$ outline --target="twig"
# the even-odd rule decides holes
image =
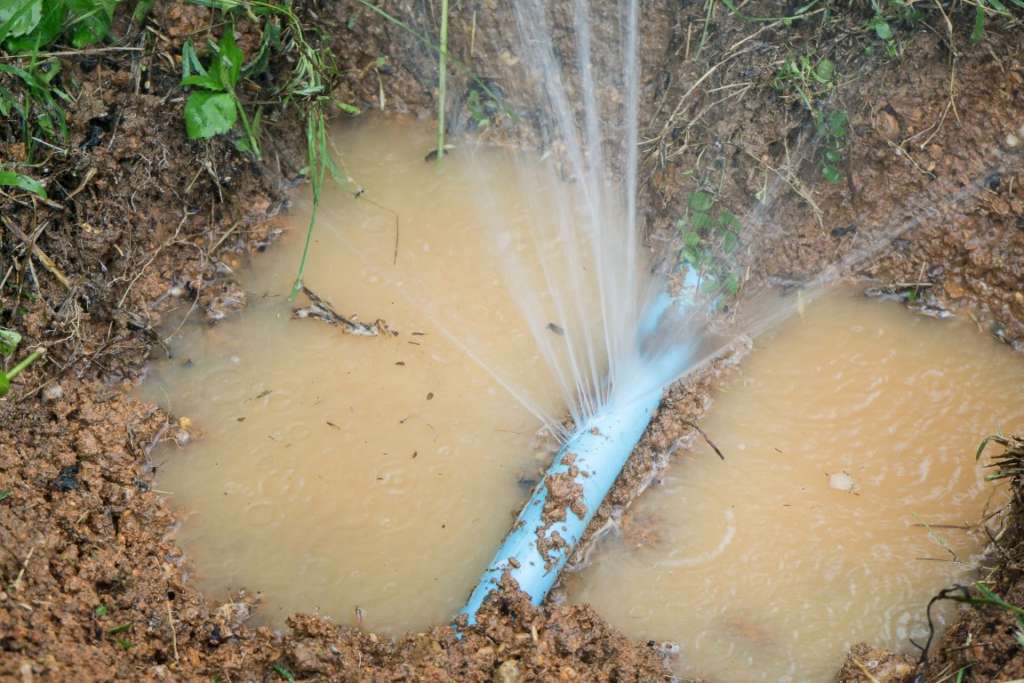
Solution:
[[[36,244],[35,239],[31,239],[23,232],[11,221],[5,215],[3,219],[6,226],[15,236],[19,238],[32,253],[53,276],[67,289],[71,290],[71,285],[68,279],[57,266],[53,260]]]
[[[683,424],[691,427],[697,431],[703,438],[707,444],[711,447],[721,460],[726,460],[723,454],[706,433],[700,426],[693,422],[688,420],[683,420]]]
[[[176,632],[174,624],[170,600],[166,601],[168,617],[168,621],[172,637],[172,644],[175,661],[179,663],[179,655],[176,638]]]
[[[12,61],[20,59],[35,58],[62,57],[88,55],[115,52],[133,52],[142,51],[142,48],[136,47],[128,47],[114,46],[116,47],[95,48],[79,50],[73,50],[46,52],[22,55],[8,55],[0,56],[0,61]]]

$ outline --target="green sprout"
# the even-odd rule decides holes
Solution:
[[[7,372],[0,372],[0,398],[10,392],[11,381],[45,353],[45,348],[39,347]],[[16,331],[0,328],[0,356],[6,357],[13,355],[21,341],[21,335]]]

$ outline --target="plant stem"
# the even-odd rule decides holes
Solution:
[[[439,86],[438,109],[437,144],[437,158],[440,162],[444,155],[445,106],[446,96],[447,42],[448,20],[448,0],[442,0],[439,55]]]
[[[45,354],[45,348],[38,348],[28,356],[6,373],[8,380],[12,380],[40,357]]]

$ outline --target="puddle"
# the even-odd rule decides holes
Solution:
[[[242,279],[251,303],[242,315],[213,327],[193,326],[173,344],[176,359],[156,364],[142,392],[192,420],[200,434],[187,448],[158,451],[158,487],[168,492],[182,522],[177,538],[196,570],[195,579],[208,594],[221,597],[240,587],[263,593],[262,618],[277,626],[293,611],[321,612],[343,623],[355,623],[358,606],[365,627],[394,634],[445,622],[460,608],[533,483],[525,480],[550,461],[534,444],[540,422],[444,335],[447,329],[480,354],[541,412],[560,413],[563,403],[499,273],[469,176],[503,178],[508,191],[491,199],[509,227],[542,205],[559,186],[538,170],[532,174],[537,190],[524,199],[508,181],[526,162],[500,150],[447,158],[442,168],[423,161],[434,140],[430,125],[398,121],[371,121],[344,129],[335,140],[347,165],[367,193],[358,199],[334,187],[325,194],[305,283],[343,314],[358,313],[362,322],[382,318],[399,331],[398,337],[355,337],[315,320],[292,320],[286,298],[298,259],[308,208],[301,199],[290,219],[296,227]],[[396,258],[396,214],[401,218]]]
[[[974,525],[1001,500],[973,460],[980,437],[995,431],[1011,432],[1024,426],[1024,365],[1019,356],[981,334],[970,322],[933,320],[911,315],[896,304],[872,301],[848,291],[830,293],[759,340],[737,373],[725,379],[702,426],[728,458],[723,463],[702,443],[676,458],[662,482],[637,499],[620,535],[603,543],[594,554],[594,565],[567,580],[570,600],[590,603],[630,637],[679,642],[678,672],[720,682],[831,681],[850,645],[861,641],[912,653],[907,637],[926,638],[925,604],[936,591],[965,576],[973,556],[984,548],[984,534],[953,527]]]

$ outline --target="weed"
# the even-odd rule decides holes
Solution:
[[[826,114],[820,111],[815,114],[817,133],[818,137],[821,142],[821,151],[820,168],[823,178],[832,183],[839,182],[842,176],[840,169],[840,165],[843,161],[848,139],[848,114],[843,110],[835,110]]]
[[[715,197],[706,191],[695,191],[688,194],[687,215],[676,222],[683,244],[679,258],[680,266],[694,269],[698,276],[701,292],[713,296],[723,294],[733,297],[739,290],[739,278],[729,258],[739,246],[739,235],[742,225],[738,218],[727,210],[715,211]]]
[[[109,611],[109,609],[105,604],[101,604],[94,609],[94,614],[97,618],[101,618],[107,615]]]
[[[5,500],[11,496],[11,492],[8,490],[0,490],[0,502],[4,501]]]
[[[115,642],[117,646],[126,652],[135,646],[135,644],[128,640],[124,638],[116,638]]]
[[[0,398],[9,393],[12,380],[38,359],[45,354],[45,349],[40,346],[7,372],[0,371]],[[21,341],[21,336],[17,331],[0,328],[0,357],[8,357],[14,354]]]
[[[799,98],[808,111],[815,111],[815,105],[817,100],[831,93],[835,86],[835,67],[833,62],[826,58],[816,60],[810,55],[806,54],[787,58],[775,74],[771,86],[786,99]]]
[[[7,118],[15,115],[22,140],[31,160],[37,140],[59,143],[66,141],[68,134],[64,105],[73,101],[67,87],[60,84],[61,63],[53,58],[40,59],[40,50],[66,36],[72,47],[79,49],[101,42],[108,36],[114,12],[120,0],[9,0],[0,4],[0,44],[8,54],[28,60],[19,64],[0,64],[0,93],[0,116]]]
[[[995,443],[1003,447],[1003,452],[991,458],[991,462],[986,467],[996,469],[994,473],[987,476],[986,479],[991,481],[1009,478],[1016,479],[1024,475],[1024,439],[1020,436],[1013,436],[1005,437],[999,434],[987,436],[980,444],[976,453],[976,461],[980,459],[983,453],[991,443]]]
[[[248,65],[244,65],[244,57],[234,44],[234,37],[210,47],[218,59],[208,70],[218,69],[217,78],[195,84],[207,90],[207,96],[194,104],[192,130],[198,135],[213,130],[233,127],[232,110],[242,119],[245,136],[237,146],[259,158],[260,111],[249,120],[242,102],[232,94],[239,79],[253,77],[265,71],[273,54],[284,56],[291,67],[283,86],[271,94],[271,101],[285,109],[294,104],[305,113],[307,145],[307,165],[304,171],[312,184],[313,204],[302,254],[290,296],[293,301],[301,288],[324,181],[328,171],[337,179],[344,182],[328,150],[326,116],[331,105],[354,115],[360,111],[350,104],[336,100],[330,95],[340,74],[333,54],[328,47],[311,43],[305,26],[290,3],[265,0],[191,0],[196,4],[220,10],[228,16],[229,24],[223,33],[230,34],[234,18],[240,14],[264,22],[259,52]]]
[[[439,89],[438,96],[437,147],[436,146],[437,161],[443,159],[445,152],[444,138],[445,130],[446,89],[448,48],[447,43],[448,21],[448,0],[441,0],[441,18],[438,66]]]
[[[292,683],[296,680],[294,675],[289,669],[284,666],[280,664],[274,664],[272,668],[281,678],[288,681]]]
[[[968,594],[951,597],[955,601],[976,606],[991,606],[999,608],[1008,612],[1016,618],[1017,626],[1014,632],[1015,639],[1019,645],[1024,646],[1024,608],[1008,602],[998,595],[982,582],[978,581],[973,585],[981,597],[972,596]]]
[[[130,623],[126,623],[113,627],[107,630],[107,635],[114,635],[126,632],[130,629],[131,625]]]
[[[42,183],[28,176],[12,171],[6,171],[0,170],[0,187],[12,187],[33,193],[43,198],[47,197],[45,189]],[[2,345],[0,345],[0,350],[2,350]],[[3,332],[0,332],[1,337]]]
[[[261,110],[257,111],[251,122],[235,91],[242,74],[243,54],[235,42],[233,26],[229,25],[224,29],[219,43],[210,45],[211,58],[208,67],[204,67],[190,41],[186,41],[182,50],[182,86],[201,88],[190,93],[186,102],[184,113],[187,134],[192,139],[208,138],[229,132],[235,125],[237,118],[241,118],[246,137],[236,142],[236,146],[242,151],[251,152],[258,160],[261,156],[259,142]]]

